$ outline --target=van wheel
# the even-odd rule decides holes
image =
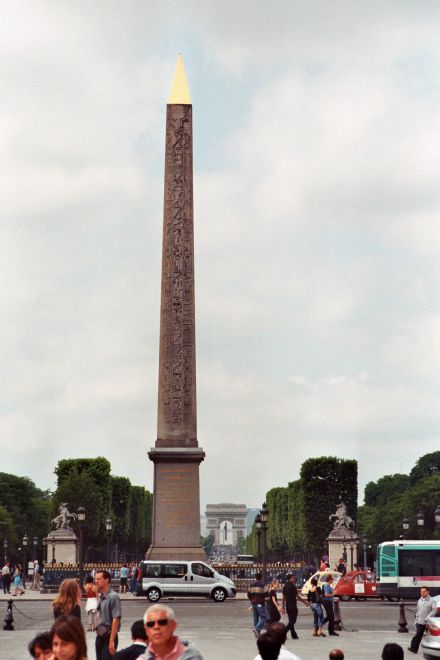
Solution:
[[[159,601],[161,597],[161,593],[159,589],[155,587],[151,587],[147,592],[147,596],[149,600],[149,601],[154,603]]]
[[[360,597],[359,596],[354,598],[356,599],[354,600],[358,601],[362,601],[362,602],[367,600],[368,599],[364,596]]]
[[[222,602],[226,599],[227,595],[227,593],[223,588],[219,587],[213,590],[211,594],[211,598],[216,602]]]
[[[346,602],[350,601],[352,598],[353,597],[346,595],[345,595],[338,597],[342,600],[340,601]]]

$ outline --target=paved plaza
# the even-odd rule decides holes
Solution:
[[[371,660],[379,658],[384,644],[391,641],[396,642],[406,649],[413,630],[409,624],[410,634],[397,634],[398,609],[397,605],[380,602],[351,602],[341,604],[343,622],[346,629],[339,637],[311,638],[312,618],[310,611],[300,604],[298,623],[299,640],[288,640],[287,648],[297,654],[301,660],[327,660],[329,651],[336,647],[343,649],[347,660]],[[176,612],[179,635],[196,643],[206,660],[252,660],[257,653],[256,644],[251,628],[251,617],[247,600],[241,597],[221,604],[204,599],[164,599]],[[14,615],[15,630],[11,632],[0,630],[0,660],[28,659],[27,644],[34,634],[50,627],[52,622],[50,602],[53,597],[28,593],[17,600]],[[141,617],[149,603],[144,599],[137,599],[130,595],[123,595],[123,619],[119,648],[126,646],[130,643],[129,629],[132,622]],[[94,660],[94,634],[88,632],[88,659]],[[0,619],[2,623],[6,612],[6,599],[0,596]],[[412,614],[407,612],[408,623],[412,624]]]

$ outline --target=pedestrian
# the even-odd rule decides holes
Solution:
[[[138,657],[147,660],[158,660],[167,658],[174,660],[203,660],[203,656],[194,644],[190,642],[182,640],[174,634],[177,624],[174,611],[166,605],[156,604],[149,607],[146,611],[144,617],[145,628],[149,642],[146,652]]]
[[[268,595],[263,579],[262,572],[257,572],[255,576],[255,580],[251,585],[247,593],[247,596],[251,603],[253,618],[253,631],[256,637],[258,638],[266,624],[265,601]]]
[[[339,633],[335,632],[334,623],[334,593],[332,585],[333,581],[333,575],[328,575],[325,582],[321,596],[321,601],[326,613],[326,616],[324,620],[324,623],[328,622],[328,634],[331,636],[339,636]]]
[[[129,589],[130,592],[135,594],[136,592],[137,583],[138,569],[137,565],[133,562],[131,570],[130,588]]]
[[[75,578],[69,578],[62,581],[60,588],[58,593],[52,602],[52,607],[54,618],[56,619],[61,616],[71,615],[81,620],[81,591],[78,582]]]
[[[296,584],[297,579],[295,575],[291,573],[287,573],[287,581],[283,588],[282,595],[282,608],[287,613],[288,619],[287,630],[290,630],[292,639],[298,639],[298,636],[295,630],[295,626],[298,614],[298,610],[297,601],[300,600],[304,605],[309,606],[308,602],[302,598],[299,594]]]
[[[340,558],[337,566],[336,569],[339,572],[343,575],[347,574],[346,573],[346,563],[344,559],[342,558]]]
[[[25,591],[23,586],[21,566],[18,563],[17,565],[14,572],[13,579],[13,584],[15,591],[13,594],[14,598],[15,597],[19,595],[23,595]]]
[[[87,614],[88,624],[87,631],[95,631],[96,627],[96,623],[98,602],[98,595],[96,586],[94,583],[93,577],[90,575],[86,578],[85,585],[85,591],[86,599],[85,610]]]
[[[329,656],[329,660],[344,660],[344,656],[345,658],[343,651],[340,649],[334,649],[330,651]]]
[[[269,631],[260,636],[257,640],[257,644],[259,652],[259,656],[256,656],[255,660],[278,660],[282,644],[279,636]]]
[[[11,574],[10,565],[8,561],[5,561],[5,564],[3,565],[1,573],[2,573],[2,583],[4,594],[9,593],[10,595],[10,590]]]
[[[291,652],[287,650],[285,646],[287,638],[287,626],[281,622],[276,623],[272,624],[268,632],[279,635],[282,644],[279,653],[278,660],[300,660],[297,656]]]
[[[33,563],[33,579],[31,589],[34,590],[40,590],[40,568],[39,564],[38,559],[35,559]]]
[[[49,632],[45,632],[37,635],[31,641],[28,646],[28,650],[31,656],[37,660],[50,660],[52,653],[52,646]]]
[[[120,573],[120,590],[119,588],[120,593],[124,593],[127,592],[128,579],[129,571],[127,564],[124,564],[122,568],[121,566]]]
[[[50,631],[50,636],[52,648],[52,658],[49,660],[87,660],[87,649],[84,629],[79,619],[75,616],[61,616],[56,619]]]
[[[403,648],[399,645],[395,643],[385,643],[382,653],[382,657],[381,655],[382,660],[404,660],[404,653]]]
[[[417,606],[415,618],[415,624],[416,634],[412,639],[408,650],[413,653],[417,653],[424,633],[426,628],[426,620],[429,616],[433,616],[436,614],[437,608],[436,600],[430,596],[428,587],[422,586],[420,589],[420,597],[417,603]]]
[[[132,644],[128,647],[119,651],[117,651],[113,657],[114,660],[134,660],[146,652],[148,639],[143,620],[142,619],[134,622],[131,627]]]
[[[96,584],[98,592],[100,595],[97,612],[96,643],[96,660],[108,660],[115,654],[118,643],[118,633],[120,629],[122,613],[121,610],[121,602],[119,596],[111,587],[111,575],[109,571],[103,569],[96,572]]]
[[[278,581],[274,579],[271,583],[269,589],[269,593],[265,603],[266,613],[266,621],[268,626],[280,620],[281,616],[280,611],[281,613],[282,608],[278,605],[277,591],[279,587]]]
[[[324,621],[324,617],[321,602],[321,598],[320,591],[318,587],[318,582],[316,578],[312,578],[310,588],[307,594],[307,599],[310,604],[313,614],[314,620],[313,624],[314,624],[313,636],[326,637],[322,630],[322,628]]]

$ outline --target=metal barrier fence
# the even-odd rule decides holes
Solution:
[[[263,565],[259,563],[249,564],[227,563],[212,563],[211,566],[221,574],[226,576],[233,580],[238,592],[246,592],[255,578],[257,572],[263,573]],[[79,568],[77,564],[61,565],[45,565],[42,589],[52,591],[57,591],[63,579],[79,577]],[[267,583],[274,578],[285,584],[287,574],[291,573],[297,576],[298,587],[302,585],[305,580],[304,570],[299,563],[292,564],[286,563],[267,563],[264,577]],[[114,589],[119,588],[120,568],[125,564],[119,563],[111,563],[109,564],[84,564],[84,577],[91,574],[92,570],[108,569],[112,576],[111,584]]]

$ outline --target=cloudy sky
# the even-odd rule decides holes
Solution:
[[[115,473],[152,489],[152,467],[146,455],[156,438],[165,104],[178,52],[182,51],[192,93],[194,118],[195,232],[198,386],[198,438],[207,455],[201,467],[201,504],[228,501],[260,506],[268,489],[297,478],[301,463],[310,456],[333,455],[359,459],[360,486],[387,473],[408,472],[419,456],[439,447],[440,302],[439,298],[440,198],[440,3],[436,1],[377,0],[171,1],[3,1],[0,28],[1,241],[0,330],[2,395],[0,399],[1,470],[31,477],[42,488],[54,488],[53,468],[60,458],[106,455]]]

